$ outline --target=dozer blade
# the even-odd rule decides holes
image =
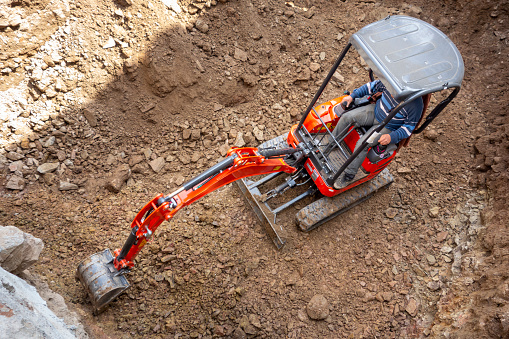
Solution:
[[[284,245],[286,241],[285,233],[283,229],[275,224],[275,216],[267,203],[261,201],[262,194],[256,185],[256,183],[246,178],[244,178],[237,181],[239,187],[261,222],[270,238],[278,249],[281,249]]]
[[[94,254],[79,264],[76,273],[76,278],[81,281],[88,293],[92,302],[95,314],[102,312],[108,304],[130,286],[127,280],[115,267],[113,263],[114,257],[109,249],[105,249],[104,251]]]
[[[362,184],[331,198],[325,197],[315,201],[300,210],[296,215],[296,220],[297,224],[301,230],[307,232],[312,230],[329,220],[347,211],[351,208],[371,197],[377,191],[390,185],[394,180],[388,169],[384,168],[377,176]]]

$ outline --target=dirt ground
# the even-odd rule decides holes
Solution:
[[[509,338],[509,235],[507,227],[509,183],[508,96],[508,1],[499,1],[331,1],[190,0],[46,1],[5,1],[0,4],[0,124],[0,225],[13,225],[42,239],[46,246],[32,272],[37,274],[78,313],[92,338],[210,338],[214,337],[307,338],[467,338]],[[128,279],[132,286],[99,316],[93,316],[85,291],[73,278],[78,263],[95,252],[122,247],[136,212],[158,193],[169,193],[223,157],[230,146],[254,146],[288,131],[308,104],[351,34],[367,24],[393,14],[413,15],[438,27],[450,37],[465,58],[464,86],[456,98],[422,135],[414,136],[389,167],[396,180],[390,188],[308,234],[296,230],[294,219],[296,208],[277,218],[289,235],[284,249],[277,251],[234,183],[219,189],[178,214],[170,223],[162,223],[151,243],[142,250]],[[368,81],[362,60],[351,52],[320,101],[327,101]],[[314,295],[325,296],[330,313],[323,321],[310,320],[305,309]],[[121,177],[128,182],[122,186],[112,178]]]

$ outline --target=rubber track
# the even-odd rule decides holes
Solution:
[[[367,182],[353,188],[339,195],[332,198],[324,197],[316,201],[301,209],[296,215],[297,224],[301,230],[307,232],[312,230],[327,221],[343,213],[372,196],[377,191],[390,185],[395,180],[386,167],[379,175]]]

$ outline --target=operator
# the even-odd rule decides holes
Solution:
[[[370,134],[388,115],[390,111],[400,103],[389,92],[380,80],[375,80],[356,89],[349,95],[343,99],[343,103],[346,102],[346,107],[350,106],[354,99],[363,97],[367,95],[373,96],[374,94],[381,93],[381,97],[375,104],[371,104],[359,107],[343,114],[333,132],[334,137],[338,140],[342,138],[348,131],[350,126],[354,124],[359,127],[362,126],[369,130],[362,136],[357,143],[355,149],[357,149],[360,145]],[[379,143],[383,145],[396,144],[402,140],[410,136],[420,119],[423,108],[423,101],[421,97],[413,101],[400,110],[380,132],[380,135],[361,152],[356,159],[354,159],[339,178],[334,184],[334,189],[340,189],[348,186],[355,177],[357,172],[367,155],[369,147],[373,147]]]

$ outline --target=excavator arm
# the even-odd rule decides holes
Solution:
[[[134,266],[133,260],[163,221],[172,219],[177,212],[185,206],[189,205],[206,195],[217,189],[237,180],[250,176],[267,174],[278,172],[294,173],[296,169],[285,162],[282,157],[272,158],[265,157],[262,153],[269,156],[279,156],[296,152],[294,148],[281,149],[272,151],[258,152],[258,148],[231,148],[228,153],[226,159],[185,184],[177,191],[165,197],[160,193],[139,211],[131,225],[132,231],[123,248],[115,251],[114,265],[117,270],[129,269]]]
[[[139,211],[131,224],[131,231],[122,248],[115,250],[113,256],[108,249],[93,255],[79,264],[75,277],[80,280],[85,287],[92,301],[95,313],[99,313],[110,302],[130,286],[123,274],[134,268],[134,259],[146,244],[162,222],[173,218],[177,212],[185,206],[189,205],[211,192],[234,181],[251,176],[267,174],[278,172],[294,173],[298,170],[284,161],[283,156],[298,152],[300,148],[288,148],[268,150],[259,150],[255,148],[247,147],[243,148],[230,148],[225,159],[184,184],[176,191],[166,196],[160,194],[155,197]]]

